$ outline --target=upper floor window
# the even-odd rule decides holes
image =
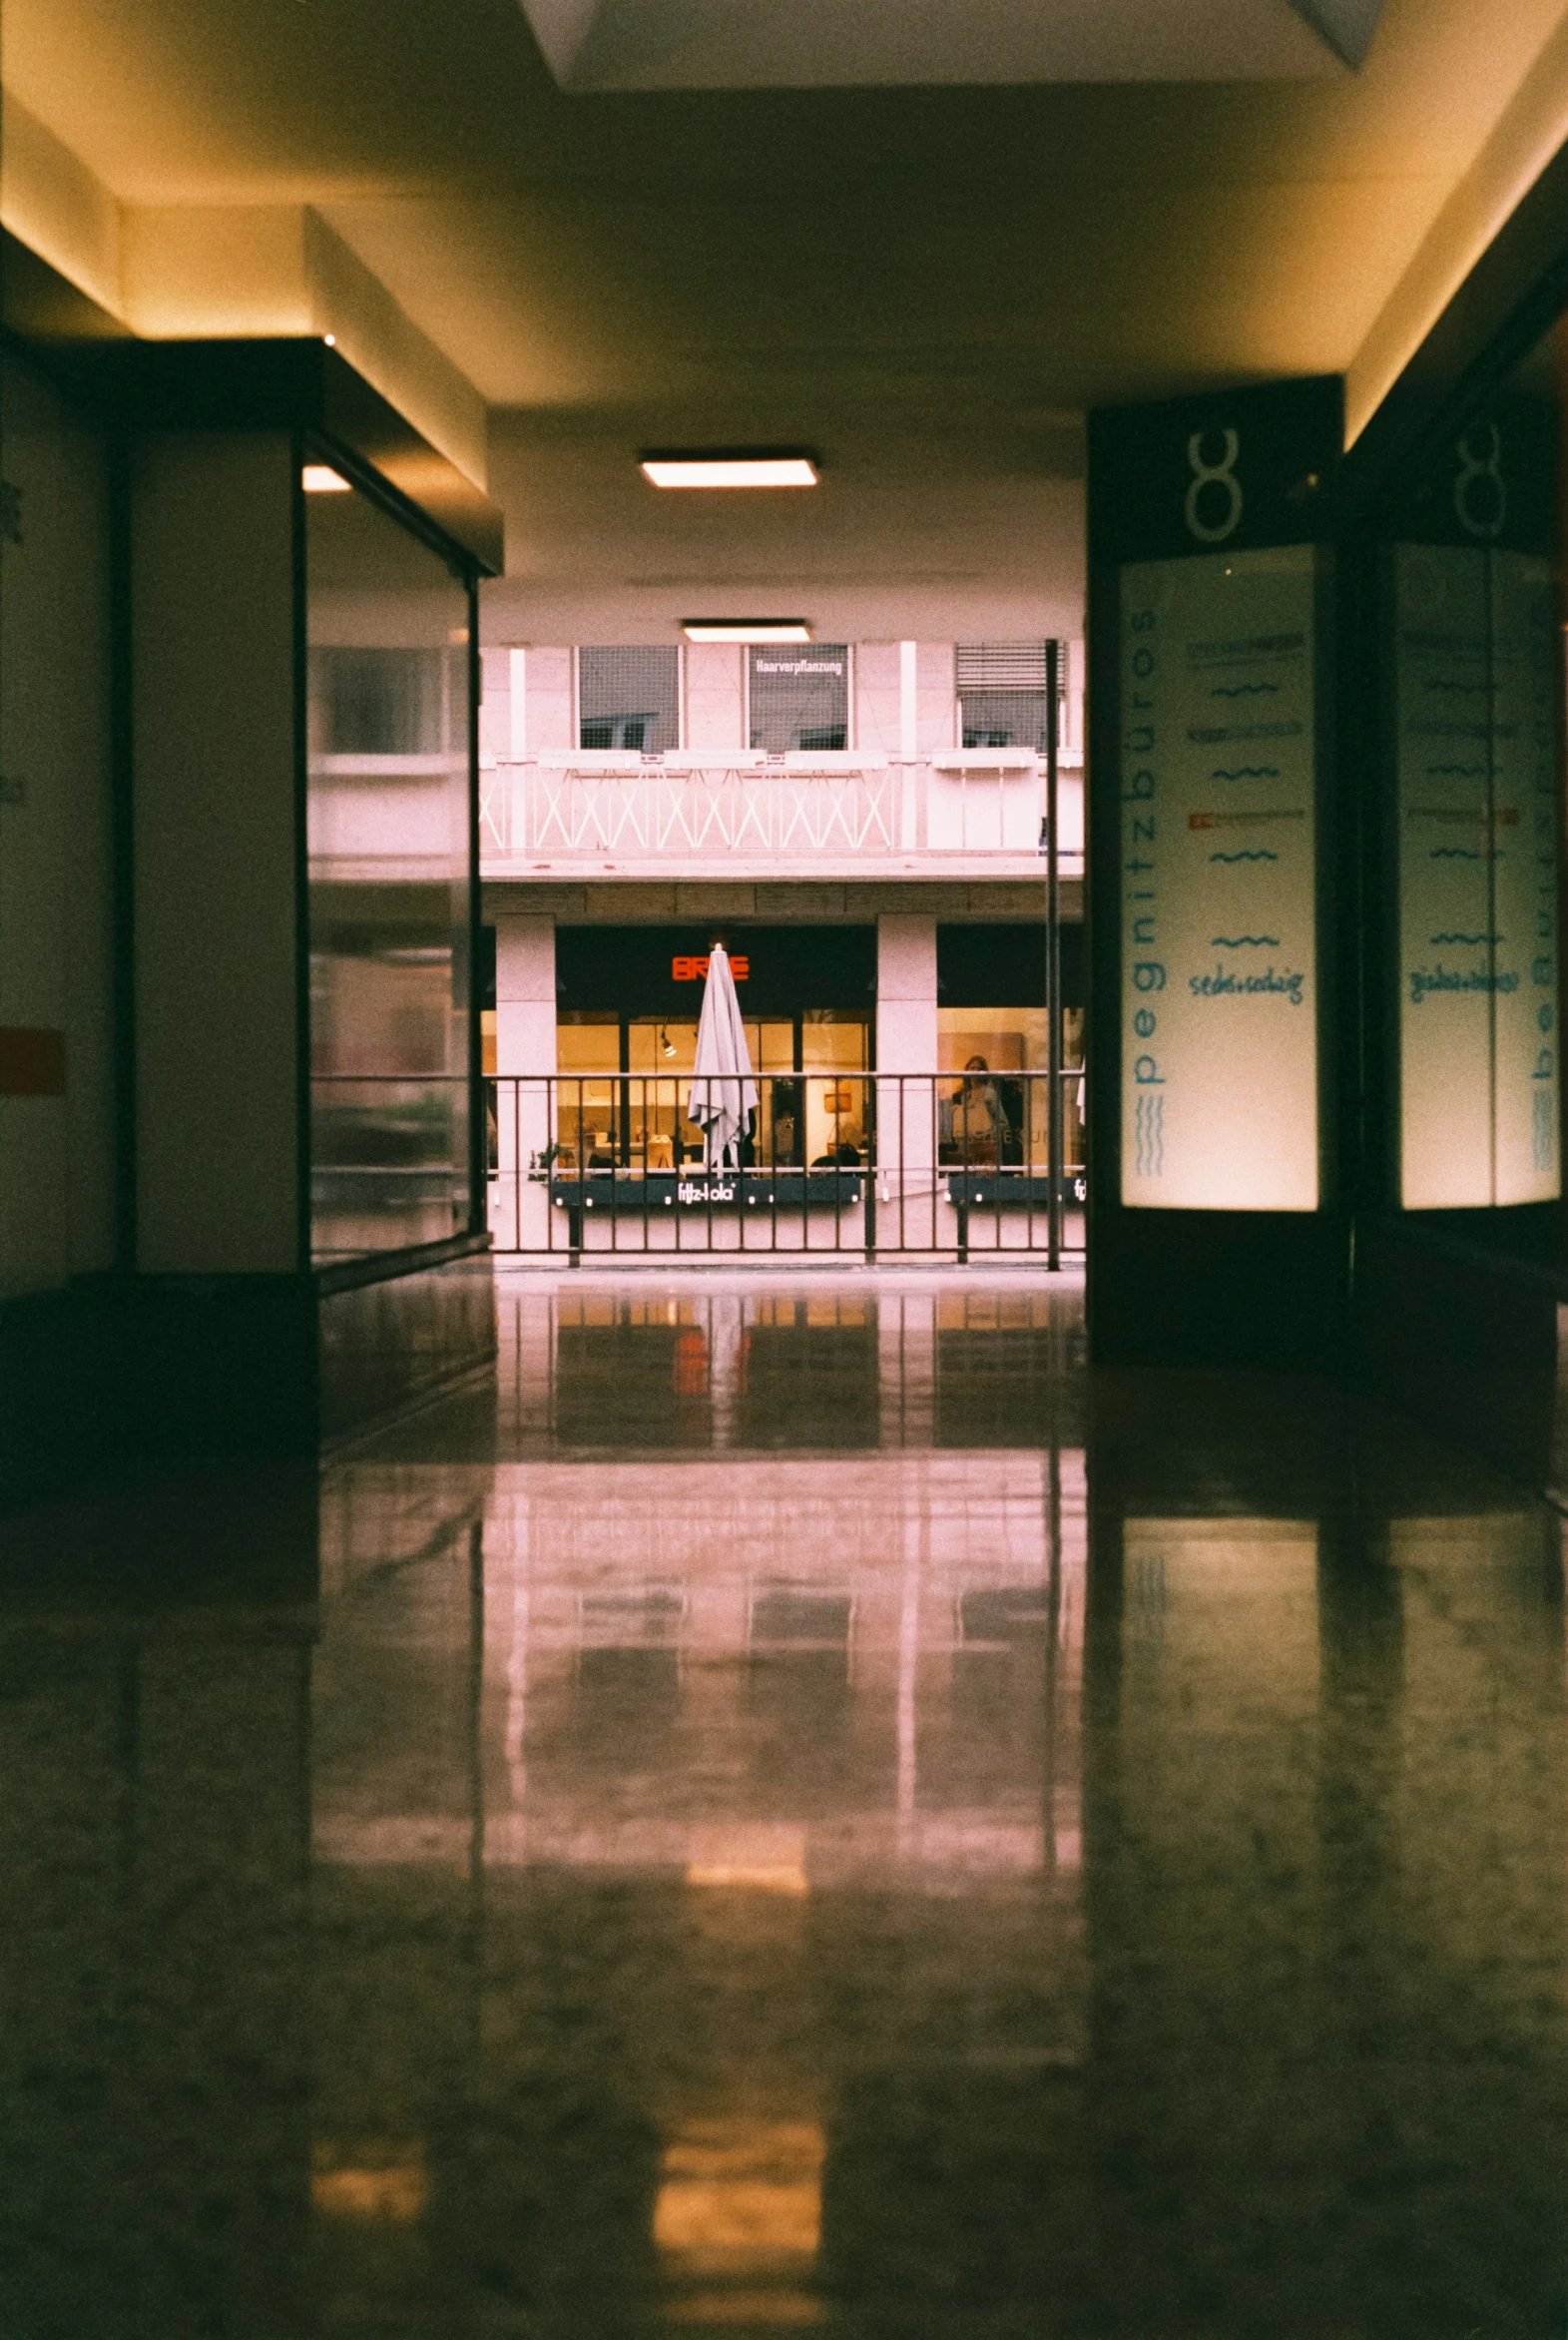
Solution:
[[[585,646],[578,649],[579,748],[583,750],[629,750],[652,754],[677,750],[680,745],[680,652],[676,646]]]
[[[1048,744],[1047,642],[957,644],[956,673],[961,745],[965,748],[1021,748],[1044,754]],[[1067,645],[1058,644],[1058,703],[1065,702],[1067,683]]]
[[[750,746],[770,753],[839,751],[848,747],[849,653],[846,645],[812,644],[804,646],[753,645],[749,650]]]

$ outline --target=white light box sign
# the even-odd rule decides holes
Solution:
[[[1394,553],[1400,961],[1401,1201],[1406,1209],[1483,1207],[1554,1199],[1560,1191],[1556,955],[1556,632],[1549,565],[1539,555],[1468,547],[1402,546]]]
[[[1315,930],[1314,550],[1303,546],[1127,565],[1122,572],[1123,747],[1121,797],[1123,1052],[1122,1201],[1128,1207],[1312,1212],[1319,1204]]]

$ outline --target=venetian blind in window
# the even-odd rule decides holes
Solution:
[[[1012,747],[1044,753],[1048,743],[1047,641],[964,644],[956,645],[956,680],[959,706],[961,743],[965,748]],[[1058,643],[1058,702],[1066,701],[1067,644]]]

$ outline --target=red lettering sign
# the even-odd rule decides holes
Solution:
[[[710,964],[709,955],[675,955],[672,960],[672,978],[676,981],[689,981],[706,980]],[[731,957],[730,964],[733,977],[738,982],[749,979],[750,964],[748,955],[739,954]]]

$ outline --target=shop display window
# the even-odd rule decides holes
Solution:
[[[557,1023],[557,1162],[561,1170],[669,1170],[704,1160],[704,1135],[687,1113],[699,1028],[696,1017],[660,1016],[619,1017],[612,1011],[563,1012]],[[864,1160],[869,1102],[870,1019],[836,1010],[813,1010],[797,1016],[747,1017],[744,1024],[760,1098],[753,1133],[744,1150],[748,1161],[758,1167],[845,1164]]]
[[[945,1162],[996,1163],[1003,1165],[1042,1165],[1048,1158],[1047,1013],[1043,1007],[942,1007],[937,1012],[938,1126],[939,1157]],[[1083,1062],[1083,1008],[1063,1009],[1063,1064],[1072,1076],[1063,1083],[1063,1159],[1069,1166],[1082,1165],[1086,1095]]]

